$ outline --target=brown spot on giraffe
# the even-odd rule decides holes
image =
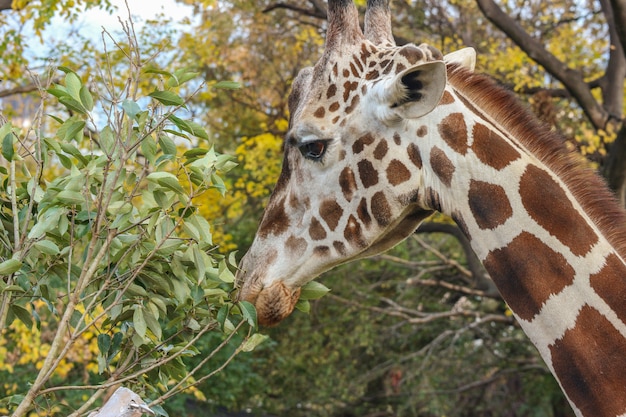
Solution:
[[[330,112],[334,112],[338,110],[340,108],[340,104],[338,102],[334,102],[332,103],[331,103],[328,109]]]
[[[406,66],[405,65],[401,63],[397,63],[396,66],[395,73],[398,74],[405,70],[406,68]]]
[[[391,209],[387,200],[387,199],[382,191],[378,191],[372,196],[371,203],[371,208],[372,214],[380,226],[386,226],[390,223],[391,219]]]
[[[426,136],[428,132],[428,128],[424,125],[418,128],[416,132],[416,135],[421,138]]]
[[[364,187],[368,188],[378,183],[378,172],[371,162],[368,160],[362,160],[357,163],[359,173],[359,177]]]
[[[341,206],[334,200],[327,199],[322,202],[320,206],[319,213],[322,218],[327,224],[331,231],[334,231],[338,224],[340,219],[343,214],[343,210]]]
[[[611,253],[606,259],[604,267],[598,273],[591,275],[590,280],[591,286],[596,292],[611,308],[616,313],[620,320],[626,324],[626,267],[617,255]]]
[[[411,173],[403,163],[396,159],[393,159],[389,164],[386,170],[386,175],[387,179],[392,186],[395,186],[404,182],[408,181],[411,177]]]
[[[314,249],[314,254],[320,257],[328,257],[330,254],[330,248],[327,246],[316,246]]]
[[[359,95],[355,95],[352,99],[350,103],[350,105],[345,108],[345,112],[346,114],[350,114],[356,107],[359,103],[360,101],[360,97]]]
[[[589,306],[584,306],[579,313],[574,328],[567,330],[562,338],[549,347],[552,359],[552,363],[562,385],[573,403],[579,408],[583,415],[588,416],[600,415],[605,416],[616,416],[626,414],[626,396],[614,394],[622,390],[625,382],[626,358],[626,341],[616,328],[601,313]]]
[[[354,246],[359,248],[363,248],[367,246],[367,243],[364,238],[362,234],[362,230],[361,226],[354,216],[350,215],[347,222],[346,226],[344,230],[344,237],[347,242]]]
[[[273,204],[269,205],[266,209],[266,211],[258,230],[258,234],[263,237],[267,237],[271,234],[278,236],[285,232],[289,227],[290,222],[285,210],[285,197]]]
[[[520,157],[520,153],[516,150],[494,131],[477,122],[472,129],[473,140],[472,149],[481,162],[498,170],[501,170]]]
[[[585,255],[598,240],[598,236],[574,207],[566,194],[559,184],[545,171],[533,165],[529,165],[522,176],[520,183],[519,190],[523,204],[529,215],[541,226],[562,243],[570,248],[573,254],[578,256]]]
[[[380,75],[380,73],[376,70],[372,70],[368,72],[365,77],[367,80],[378,79]]]
[[[449,187],[452,181],[452,177],[455,171],[455,167],[451,160],[447,156],[444,151],[437,147],[433,147],[431,151],[430,158],[430,163],[432,169],[443,184]]]
[[[351,92],[356,90],[358,86],[358,82],[353,82],[347,81],[344,84],[343,102],[347,102],[349,97],[350,97]]]
[[[339,179],[339,183],[344,196],[347,201],[351,201],[354,193],[357,188],[356,180],[354,174],[354,173],[350,167],[344,167],[340,174]]]
[[[418,147],[414,143],[410,143],[407,148],[407,151],[409,158],[414,165],[419,169],[421,169],[423,165],[421,155]]]
[[[326,94],[326,98],[329,99],[335,96],[336,92],[337,92],[337,88],[336,84],[331,84],[328,88]]]
[[[505,221],[512,216],[513,211],[505,191],[501,186],[481,181],[471,180],[468,194],[469,206],[480,229],[493,229],[498,226],[504,224]]]
[[[366,63],[368,59],[371,55],[371,53],[368,49],[366,44],[364,42],[361,47],[360,60],[364,63]]]
[[[393,138],[394,142],[396,145],[400,145],[401,143],[401,137],[399,133],[398,132],[394,132]]]
[[[444,92],[441,99],[439,103],[439,105],[445,105],[453,103],[455,101],[453,96],[448,91],[444,91]]]
[[[406,59],[410,64],[415,64],[415,63],[424,59],[424,53],[417,47],[413,45],[406,45],[400,49],[398,53]]]
[[[357,67],[358,71],[353,71],[353,75],[356,77],[359,77],[361,72],[364,70],[363,64],[362,63],[358,55],[354,54],[353,55],[353,60],[351,64],[351,68],[353,65]]]
[[[312,114],[317,118],[323,118],[325,114],[325,108],[322,106],[321,106]]]
[[[539,313],[542,307],[551,295],[559,293],[567,286],[572,284],[575,272],[573,268],[566,260],[563,255],[557,252],[533,235],[527,232],[522,232],[505,247],[494,250],[487,255],[484,264],[498,288],[504,299],[515,313],[525,320],[530,321]]]
[[[340,241],[334,241],[333,244],[333,246],[339,255],[344,256],[346,255],[347,251],[344,243]]]
[[[381,139],[377,145],[375,149],[373,154],[375,158],[375,159],[380,160],[387,154],[388,148],[387,142],[385,139]]]
[[[353,153],[357,154],[363,151],[365,147],[366,146],[371,144],[374,142],[374,138],[372,134],[368,133],[360,137],[353,143],[352,147]]]
[[[442,120],[438,127],[439,132],[443,140],[456,152],[462,155],[466,154],[468,147],[467,127],[462,113],[451,113]]]
[[[357,63],[353,60],[350,64],[350,68],[351,72],[354,77],[359,77],[359,73],[360,74],[355,64]],[[359,64],[360,66],[360,63]]]
[[[309,233],[310,237],[314,240],[322,240],[326,238],[327,234],[322,224],[316,219],[318,218],[313,217],[309,226]]]
[[[290,252],[290,256],[297,257],[301,256],[305,251],[308,245],[306,240],[303,238],[299,238],[292,235],[286,240],[285,245],[289,252]]]
[[[365,227],[369,226],[372,220],[368,210],[367,200],[364,198],[362,198],[359,203],[358,207],[357,208],[357,214],[359,218]]]

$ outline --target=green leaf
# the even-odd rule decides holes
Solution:
[[[109,351],[111,347],[111,337],[107,334],[99,334],[97,338],[97,343],[99,351],[104,355],[106,355]]]
[[[238,304],[242,313],[243,317],[253,328],[257,328],[257,314],[256,309],[252,303],[245,301],[240,301]]]
[[[230,305],[226,304],[219,309],[216,319],[220,325],[220,327],[224,332],[225,328],[225,324],[230,310]]]
[[[80,100],[80,91],[82,87],[81,81],[77,74],[73,72],[67,72],[65,78],[65,86],[68,93],[72,98],[76,100]]]
[[[138,114],[142,111],[138,104],[130,99],[127,99],[122,102],[122,107],[123,109],[128,115],[131,119],[135,119]]]
[[[112,154],[115,147],[115,137],[113,131],[110,126],[107,125],[101,130],[99,139],[101,149],[108,155]]]
[[[53,242],[48,240],[43,240],[36,242],[32,245],[42,253],[48,255],[57,255],[60,251],[59,247]]]
[[[58,98],[59,102],[69,109],[70,110],[86,115],[87,111],[81,103],[77,100],[68,95],[65,95]]]
[[[177,193],[184,193],[184,191],[178,180],[176,176],[168,172],[153,172],[147,176],[147,180],[154,182],[163,187],[171,190]]]
[[[156,68],[152,68],[144,71],[144,73],[149,74],[156,74],[163,75],[168,77],[172,77],[172,74],[169,72],[164,70],[154,69]]]
[[[80,120],[72,119],[68,119],[64,124],[59,130],[59,134],[63,134],[62,140],[69,141],[77,137],[78,133],[83,131],[86,124],[84,121]]]
[[[24,307],[17,304],[11,304],[10,307],[11,312],[21,321],[22,321],[27,328],[31,330],[33,323],[32,318],[32,314]]]
[[[154,165],[156,159],[157,147],[156,143],[152,137],[148,136],[143,139],[141,143],[141,149],[144,156],[149,161],[151,165]]]
[[[77,205],[81,204],[85,202],[85,197],[80,193],[75,191],[69,190],[62,190],[57,194],[56,198],[62,202],[71,205]]]
[[[184,101],[181,97],[176,94],[169,91],[157,91],[152,92],[148,95],[163,104],[167,106],[180,106],[184,105]]]
[[[87,110],[90,111],[93,109],[94,103],[93,98],[87,86],[82,86],[80,90],[79,95],[80,101]]]
[[[209,139],[207,132],[205,131],[203,127],[193,121],[181,119],[173,115],[167,117],[180,129],[193,135],[203,139]]]
[[[71,97],[64,86],[56,85],[55,86],[48,89],[47,88],[47,92],[54,96],[58,98],[60,98],[64,96],[69,97]],[[56,120],[60,122],[57,117],[51,116],[52,117]]]
[[[147,329],[147,325],[144,316],[142,307],[138,305],[134,306],[133,320],[133,324],[136,332],[141,338],[145,338],[146,333]]]
[[[0,263],[0,276],[9,275],[17,271],[21,268],[22,264],[22,262],[17,259],[8,259]]]
[[[174,74],[170,74],[171,78],[167,80],[166,86],[170,87],[177,87],[192,79],[197,77],[200,74],[197,72],[189,72],[185,69],[175,70]]]
[[[225,261],[226,260],[223,260],[219,262],[219,269],[218,276],[220,280],[226,283],[233,283],[234,281],[234,274],[230,270],[227,265]]]
[[[144,318],[147,325],[147,326],[156,337],[159,341],[161,339],[162,335],[162,329],[160,324],[157,319],[154,315],[150,310],[146,309],[144,313]]]
[[[10,132],[10,125],[11,124],[7,123],[2,127],[9,126],[9,133],[4,134],[2,138],[2,148],[1,152],[3,157],[8,161],[12,161],[15,153],[13,144],[13,140],[14,136],[12,132]]]
[[[296,309],[300,311],[305,313],[309,313],[311,308],[310,306],[310,302],[307,300],[303,300],[301,299],[296,303],[295,308]]]
[[[244,342],[241,348],[243,352],[248,352],[252,351],[258,346],[268,339],[270,338],[268,337],[270,336],[259,333],[255,333]]]
[[[314,281],[310,281],[301,288],[300,299],[303,300],[313,300],[318,299],[322,297],[327,294],[330,290],[329,288],[318,282]]]
[[[169,155],[174,155],[174,157],[177,153],[177,149],[176,146],[174,142],[171,138],[166,135],[160,135],[158,141],[160,147],[164,154]]]
[[[54,207],[47,210],[38,216],[37,223],[33,226],[28,234],[28,239],[38,239],[44,235],[47,232],[52,230],[59,225],[60,218],[65,214],[65,210],[64,210],[59,207]]]
[[[213,88],[222,89],[239,89],[241,88],[241,84],[237,82],[233,81],[220,81],[213,85]]]

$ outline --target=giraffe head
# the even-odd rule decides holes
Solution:
[[[393,246],[411,234],[420,222],[432,213],[432,206],[424,202],[430,198],[421,191],[421,160],[416,146],[401,137],[406,134],[407,121],[421,118],[431,112],[443,98],[446,81],[446,68],[440,51],[426,45],[397,47],[392,38],[388,2],[383,0],[369,0],[365,19],[365,34],[360,29],[357,10],[352,1],[330,0],[328,13],[329,19],[325,51],[314,67],[303,69],[294,81],[289,99],[290,125],[284,144],[284,158],[282,171],[264,214],[253,244],[241,262],[238,277],[241,287],[240,298],[256,304],[260,324],[269,325],[276,324],[292,312],[299,295],[299,288],[323,272],[341,263],[379,253]],[[473,66],[473,53],[456,53],[449,59]],[[423,138],[429,132],[425,126],[411,135]]]

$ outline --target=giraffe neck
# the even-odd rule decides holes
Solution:
[[[626,220],[601,181],[581,166],[560,141],[535,125],[508,95],[483,77],[453,71],[449,74],[451,87],[445,95],[432,124],[425,129],[437,129],[441,137],[436,143],[420,148],[425,165],[429,164],[432,172],[431,186],[422,196],[424,203],[453,217],[464,231],[507,303],[561,385],[578,416],[626,416],[626,270],[624,242]]]

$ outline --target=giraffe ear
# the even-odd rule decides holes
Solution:
[[[476,51],[472,47],[468,47],[450,53],[444,56],[444,62],[448,64],[448,63],[457,64],[473,72],[475,68],[476,62]]]
[[[405,70],[394,77],[390,90],[387,98],[393,113],[402,118],[417,118],[425,115],[432,111],[437,105],[442,97],[446,82],[446,68],[443,61],[431,61],[433,62],[422,63]]]

